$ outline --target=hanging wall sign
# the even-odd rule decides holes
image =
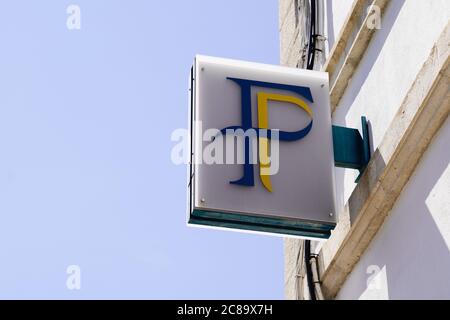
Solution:
[[[197,56],[191,72],[190,135],[191,156],[188,177],[188,223],[194,225],[236,229],[314,238],[328,238],[336,223],[333,144],[329,98],[328,73],[201,56]]]

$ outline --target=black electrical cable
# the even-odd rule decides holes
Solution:
[[[309,43],[307,61],[307,69],[311,70],[315,69],[314,68],[316,49],[315,47],[316,43],[316,0],[311,0],[310,13],[310,22],[309,39]],[[311,300],[317,300],[313,278],[312,268],[310,263],[311,255],[311,240],[305,240],[304,243],[305,248],[304,252],[304,256],[306,268],[306,273],[309,292]]]
[[[305,259],[306,271],[308,287],[311,300],[317,300],[314,284],[313,277],[312,269],[310,261],[311,253],[311,241],[309,240],[305,240],[304,244],[305,248],[304,253],[305,251]]]
[[[311,0],[310,11],[310,20],[309,41],[307,61],[307,69],[312,70],[314,69],[315,59],[316,47],[316,36],[317,38],[316,31],[316,1],[318,0]]]

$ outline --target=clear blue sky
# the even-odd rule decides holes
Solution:
[[[283,298],[283,258],[282,239],[255,235],[189,228],[185,224],[185,167],[172,165],[170,157],[172,131],[187,125],[188,79],[189,68],[196,53],[275,64],[279,61],[278,1],[241,0],[225,1],[167,1],[129,0],[27,1],[16,0],[2,2],[0,15],[0,298],[154,298]],[[81,290],[71,291],[66,288],[66,267],[73,264],[81,266]],[[81,30],[68,31],[66,8],[71,3],[81,7]]]

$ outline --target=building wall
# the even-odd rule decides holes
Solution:
[[[397,201],[388,218],[346,281],[336,299],[427,299],[450,298],[450,154],[450,149],[447,144],[450,139],[450,119],[448,119],[425,153],[421,162]]]
[[[332,48],[342,29],[342,27],[353,4],[353,0],[326,0],[325,4],[327,9],[326,11],[327,15],[326,24],[327,35],[329,48]]]
[[[371,128],[372,147],[374,151],[378,147],[408,91],[415,80],[420,69],[428,57],[433,46],[444,29],[450,18],[450,1],[446,0],[391,0],[382,19],[381,29],[377,31],[333,115],[333,123],[349,127],[360,128],[360,115],[365,115],[370,122]],[[355,186],[354,181],[358,174],[353,170],[345,170],[337,169],[337,181],[340,192],[339,196],[341,203],[347,202]],[[335,10],[341,10],[338,6]]]
[[[450,137],[450,124],[448,119],[424,155],[419,164],[378,233],[348,277],[336,299],[445,297],[450,298],[450,200],[449,148],[444,146]],[[450,0],[391,0],[383,13],[381,29],[376,31],[333,114],[333,123],[349,127],[360,128],[360,116],[365,115],[370,123],[372,151],[376,150],[385,135],[401,105],[433,47],[450,20]],[[289,10],[295,10],[294,0],[280,0],[280,14],[281,64],[294,66],[299,58],[298,47],[292,46],[296,41],[295,36],[303,33],[290,26]],[[339,1],[325,0],[327,16],[326,23],[327,39],[329,51],[337,41],[354,2],[350,0]],[[336,168],[336,186],[339,206],[343,208],[355,188],[356,171]],[[295,282],[291,276],[296,269],[295,255],[298,242],[288,239],[285,243],[286,264],[285,273],[286,298],[295,298]],[[305,27],[299,23],[298,28]]]

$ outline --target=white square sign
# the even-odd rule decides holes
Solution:
[[[202,56],[196,56],[191,75],[190,130],[191,138],[191,155],[188,186],[189,197],[188,220],[189,224],[263,232],[313,238],[328,238],[336,223],[333,144],[329,96],[328,73]]]

